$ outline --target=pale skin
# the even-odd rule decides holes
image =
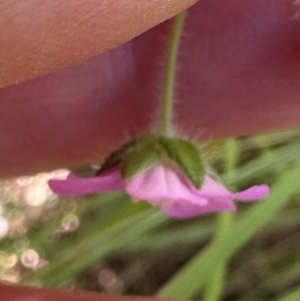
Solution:
[[[0,2],[0,39],[1,43],[0,58],[0,87],[14,84],[52,72],[82,61],[108,50],[127,41],[194,4],[197,0],[150,0],[144,1],[122,0],[102,0],[98,1],[90,0],[81,1],[75,0],[62,1],[58,0],[47,1],[41,0],[31,0],[25,1],[5,0]]]
[[[253,133],[296,126],[300,124],[300,64],[299,45],[300,27],[298,19],[299,6],[292,0],[230,0],[226,4],[221,0],[182,1],[178,0],[139,1],[135,0],[103,1],[21,1],[5,0],[0,3],[0,110],[0,177],[9,177],[62,167],[78,166],[99,160],[127,139],[148,133],[155,127],[161,90],[161,76],[164,64],[165,46],[170,26],[168,21],[148,30],[194,4],[188,11],[179,54],[179,64],[175,88],[175,123],[179,132],[188,137],[220,137]]]

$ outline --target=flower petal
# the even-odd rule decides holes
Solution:
[[[206,205],[201,205],[194,202],[195,199],[187,201],[176,201],[170,204],[162,204],[161,207],[162,211],[168,215],[175,218],[191,218],[197,216],[216,212],[227,211],[234,211],[235,207],[233,200],[235,199],[243,201],[252,201],[264,198],[269,194],[269,189],[267,185],[260,185],[254,186],[246,190],[241,192],[233,193],[228,190],[221,184],[210,177],[206,176],[202,187],[198,190],[191,185],[190,187],[191,191],[193,191],[198,194],[198,199],[201,198],[206,199],[207,203]]]
[[[214,202],[208,201],[210,202],[206,205],[202,206],[198,206],[194,204],[190,203],[180,202],[175,202],[171,204],[161,206],[162,211],[166,214],[174,218],[183,219],[190,218],[211,213],[223,211],[233,211],[235,210],[235,206],[233,202],[228,201],[222,202]]]
[[[233,198],[240,201],[253,201],[261,199],[267,197],[269,194],[269,187],[266,185],[256,185],[254,186],[249,188],[243,191],[235,193],[233,193]]]
[[[190,184],[174,170],[162,164],[158,164],[153,167],[147,170],[142,172],[127,182],[125,190],[127,191],[127,193],[137,199],[141,200],[145,200],[158,203],[168,201],[188,201],[193,202],[199,205],[202,204],[207,204],[207,199],[203,198],[196,193],[190,189]]]
[[[200,189],[197,190],[195,187],[191,186],[191,189],[202,196],[202,197],[209,198],[229,197],[233,194],[228,190],[220,183],[214,180],[210,177],[209,176],[205,176],[204,181]]]
[[[52,191],[60,195],[68,195],[73,196],[91,194],[109,191],[123,190],[125,186],[125,182],[120,175],[119,170],[114,169],[109,172],[107,172],[103,175],[98,176],[90,178],[79,178],[72,174],[70,174],[66,180],[49,180],[48,183],[49,186]]]
[[[261,199],[267,197],[269,193],[269,187],[266,185],[256,185],[245,190],[240,192],[233,193],[228,190],[220,183],[214,180],[210,177],[206,175],[204,182],[202,186],[199,190],[196,190],[198,194],[204,198],[213,199],[219,199],[220,201],[226,199],[245,201],[253,201]],[[193,187],[190,188],[193,189]]]

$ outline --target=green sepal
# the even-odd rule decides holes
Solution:
[[[179,167],[190,180],[196,188],[200,188],[204,180],[205,171],[204,167],[199,151],[195,145],[185,140],[178,138],[172,138],[160,137],[160,144],[164,149],[166,154],[172,161],[176,162]]]
[[[123,160],[121,164],[121,174],[124,179],[130,179],[135,175],[151,166],[159,160],[161,149],[155,140],[153,138],[148,141],[143,141],[138,144]]]
[[[127,155],[141,143],[144,141],[148,141],[154,138],[150,136],[144,136],[146,137],[141,137],[130,141],[124,144],[118,149],[112,152],[104,161],[99,172],[100,173],[117,165],[121,163]]]

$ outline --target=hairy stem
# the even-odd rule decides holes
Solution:
[[[179,47],[182,30],[186,13],[183,12],[174,17],[168,46],[166,63],[166,67],[164,77],[163,89],[162,96],[160,112],[159,127],[159,135],[166,136],[170,135],[171,131],[173,110],[173,102],[174,88],[176,69],[176,64]]]

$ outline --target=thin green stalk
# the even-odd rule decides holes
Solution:
[[[208,301],[217,301],[221,300],[227,272],[227,268],[228,262],[224,261],[216,269],[212,276],[208,281],[205,287],[205,292],[204,290],[205,297],[204,299]],[[232,213],[222,213],[218,215],[217,223],[217,227],[215,237],[212,244],[216,244],[223,240],[230,232],[232,228],[234,221]],[[228,139],[225,144],[225,148],[227,152],[225,160],[225,174],[230,175],[234,170],[237,164],[238,160],[238,145],[237,140],[233,139]]]
[[[173,100],[176,69],[176,64],[179,47],[181,34],[182,32],[185,16],[185,12],[183,12],[174,17],[173,22],[167,53],[166,66],[164,77],[163,89],[162,96],[160,112],[159,129],[159,135],[166,136],[170,135],[171,131],[172,120],[173,110]]]
[[[221,300],[222,295],[225,284],[225,281],[227,272],[227,268],[228,262],[224,261],[216,268],[211,278],[207,282],[205,286],[204,295],[205,295],[204,300],[211,301],[217,301]],[[217,221],[217,227],[215,236],[213,244],[216,244],[223,239],[231,232],[233,224],[233,213],[229,212],[219,214]]]

